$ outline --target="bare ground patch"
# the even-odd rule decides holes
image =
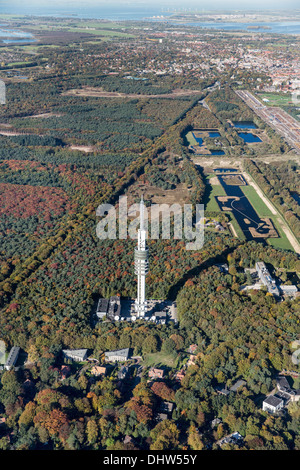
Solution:
[[[76,150],[81,151],[86,153],[93,152],[94,150],[94,148],[90,146],[83,146],[77,145],[79,146],[73,145],[71,146],[70,147],[71,150]]]
[[[177,98],[181,96],[194,96],[202,92],[199,90],[189,90],[175,89],[171,92],[173,93],[149,95],[143,94],[129,94],[117,92],[110,92],[106,91],[101,87],[97,87],[99,88],[85,86],[80,89],[72,89],[62,93],[63,96],[85,96],[92,97],[115,98],[169,98]]]

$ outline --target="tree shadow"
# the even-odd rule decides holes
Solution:
[[[202,271],[210,267],[220,263],[224,263],[227,259],[228,254],[232,253],[238,247],[234,246],[226,249],[221,253],[213,257],[209,258],[198,266],[197,266],[186,272],[180,280],[169,289],[167,297],[169,301],[170,300],[175,301],[180,290],[185,284],[188,280],[199,275]]]

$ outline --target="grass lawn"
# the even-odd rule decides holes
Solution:
[[[272,220],[278,233],[280,237],[281,238],[270,238],[267,240],[268,244],[269,244],[275,248],[276,248],[293,251],[294,253],[294,250],[289,241],[286,235],[279,224],[277,219],[278,218],[273,216]]]
[[[253,206],[260,218],[261,217],[268,217],[272,220],[280,238],[271,238],[267,239],[268,244],[272,245],[273,247],[288,250],[294,251],[289,241],[281,227],[278,221],[278,217],[272,213],[262,200],[257,194],[255,190],[251,185],[241,187],[244,193],[248,198],[250,202]]]
[[[112,37],[123,37],[132,38],[135,36],[134,35],[124,32],[117,31],[105,29],[92,29],[86,28],[88,29],[82,28],[71,28],[67,27],[63,29],[65,29],[70,32],[89,33],[89,34],[105,36]]]
[[[187,133],[185,137],[187,140],[189,145],[197,146],[198,144],[196,140],[192,134],[191,130],[190,132]]]
[[[271,106],[281,106],[291,104],[293,104],[291,94],[279,93],[260,93],[257,95],[261,100],[265,98],[269,100],[269,102],[264,102],[266,105]]]
[[[211,185],[211,191],[205,204],[205,210],[208,211],[220,211],[219,205],[218,204],[215,198],[217,196],[225,196],[226,194],[223,187],[219,184],[220,185]]]
[[[259,196],[253,186],[248,185],[246,186],[242,186],[240,187],[249,201],[260,217],[273,217],[271,210],[270,210]]]
[[[25,64],[25,66],[30,64],[33,62],[22,61],[24,62],[13,62],[6,65],[9,66],[16,66],[14,67],[20,66],[24,66]]]
[[[94,21],[96,22],[90,21],[81,21],[74,23],[71,25],[79,28],[91,27],[105,29],[120,29],[125,27],[117,23],[111,22],[100,22]]]
[[[255,209],[259,217],[269,217],[273,222],[278,233],[280,238],[269,238],[267,241],[272,247],[288,250],[294,251],[289,241],[281,227],[278,221],[278,217],[274,215],[259,196],[253,187],[249,185],[240,187]],[[221,185],[211,185],[211,191],[209,194],[208,199],[205,205],[205,211],[220,211],[219,207],[215,197],[218,196],[226,195],[225,191]],[[232,213],[229,213],[231,217],[231,222],[240,240],[241,239],[246,239],[240,227]]]
[[[161,352],[156,353],[148,354],[147,354],[142,364],[147,367],[158,366],[164,366],[164,365],[172,368],[176,368],[178,364],[179,358],[174,358],[173,356],[165,354]]]
[[[246,240],[246,238],[236,219],[232,213],[230,212],[228,212],[231,218],[231,223],[233,227],[234,228],[237,235],[240,240]]]

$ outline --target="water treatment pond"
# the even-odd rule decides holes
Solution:
[[[234,126],[235,128],[244,129],[256,129],[257,127],[254,123],[253,121],[233,121]]]
[[[262,141],[258,136],[248,132],[246,133],[240,132],[242,133],[238,133],[240,137],[245,141],[243,142],[250,143],[255,143],[262,142]]]

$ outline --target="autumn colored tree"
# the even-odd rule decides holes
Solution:
[[[179,435],[179,431],[174,421],[169,420],[165,420],[160,423],[156,425],[154,429],[150,432],[150,436],[152,440],[152,444],[150,446],[150,450],[162,450],[171,449],[173,450],[177,448],[179,441],[178,442]]]
[[[174,401],[175,399],[175,392],[163,382],[159,382],[157,381],[152,385],[151,389],[155,395],[159,396],[161,399],[165,400]]]

